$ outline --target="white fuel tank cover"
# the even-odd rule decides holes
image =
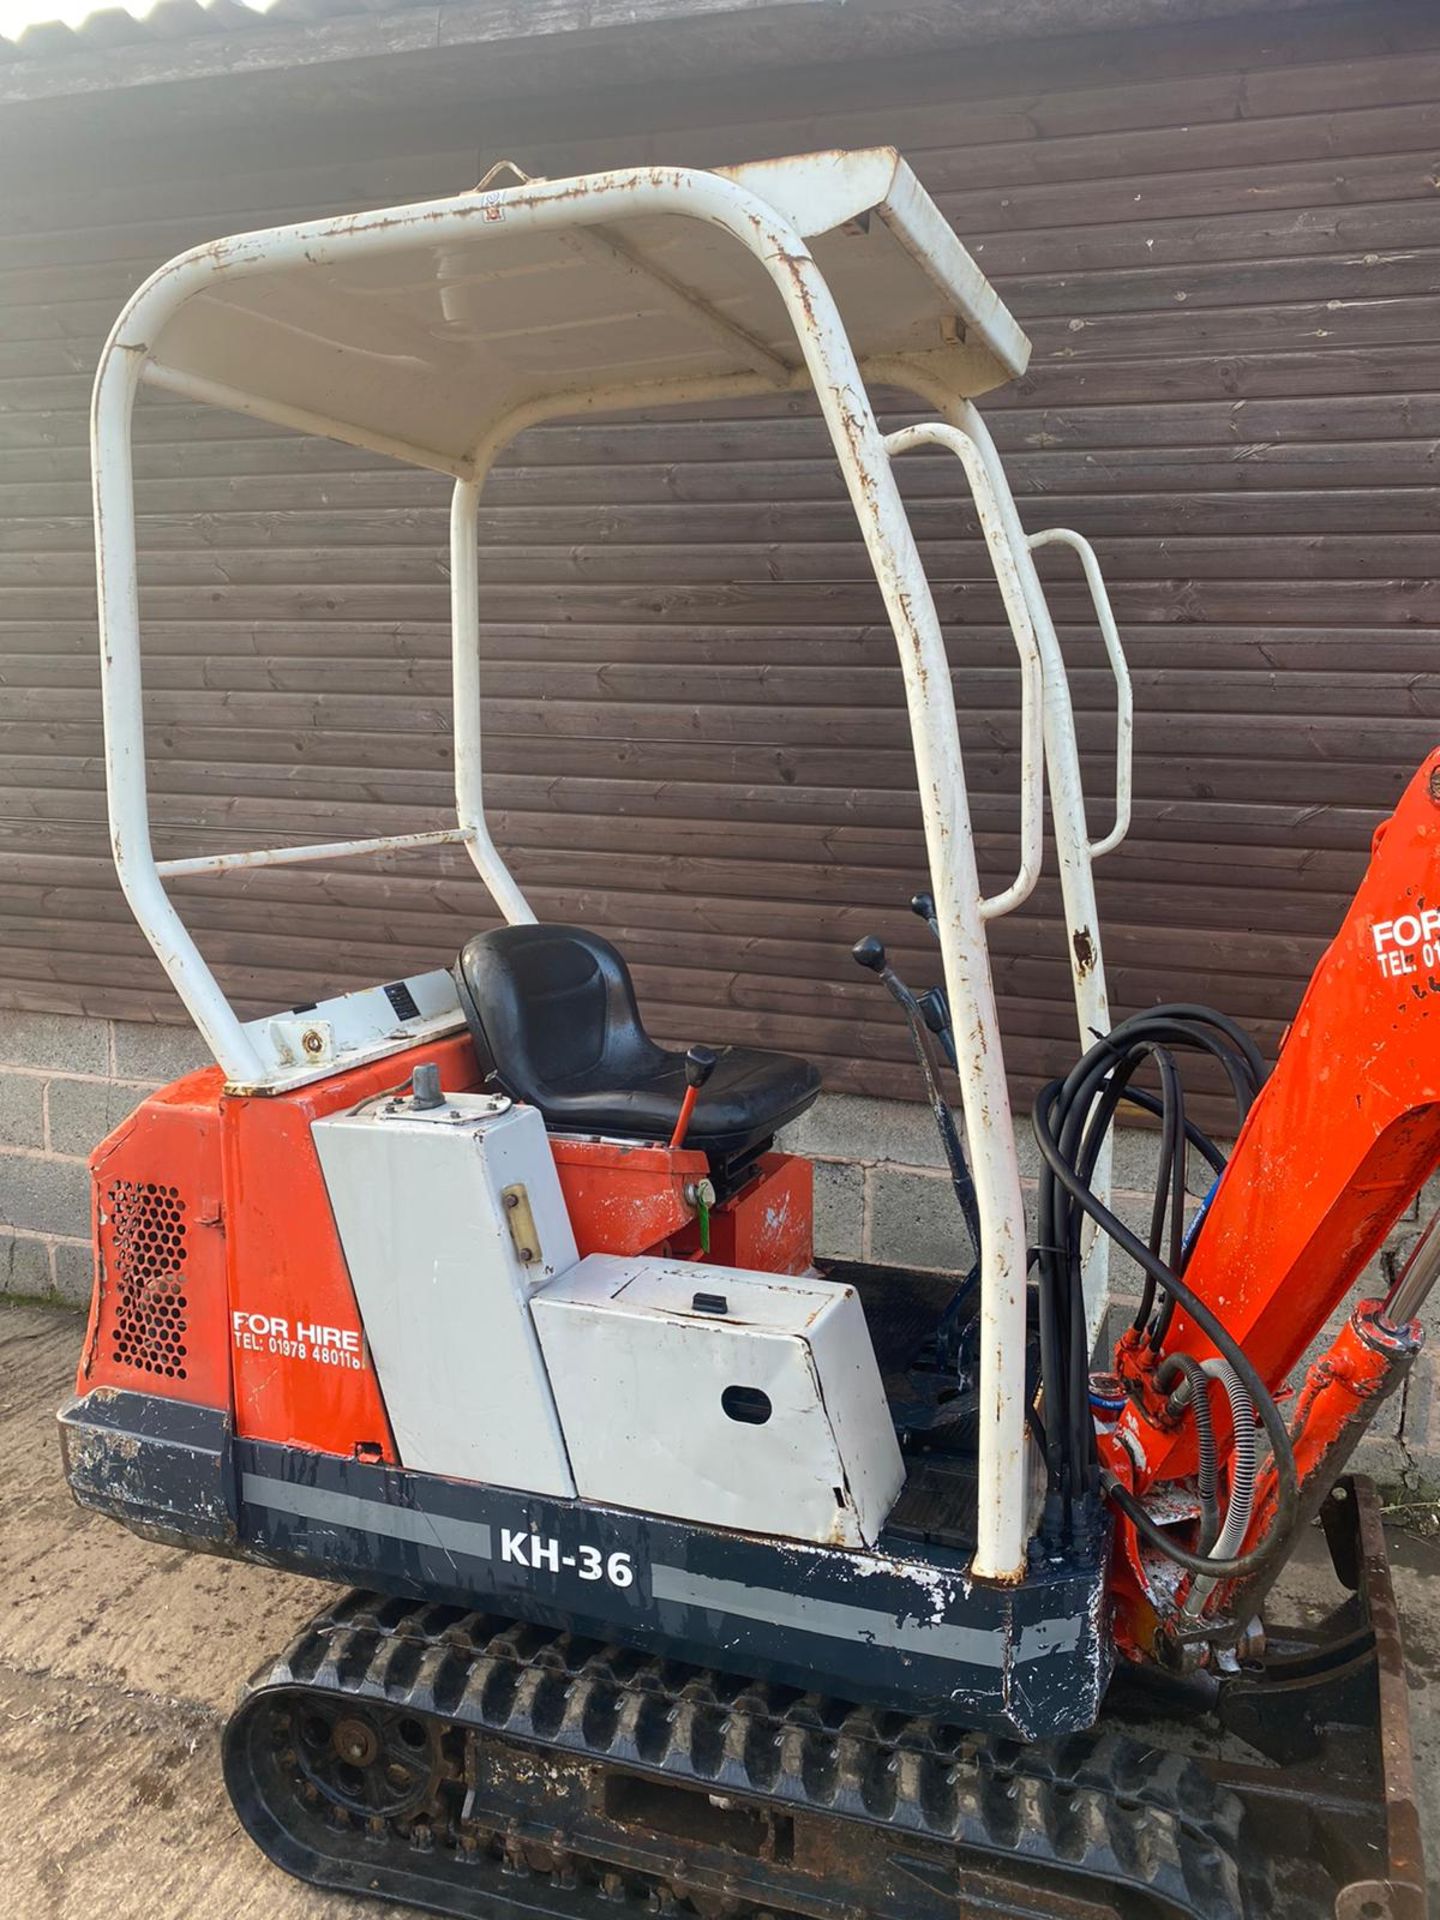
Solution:
[[[835,1545],[873,1545],[903,1482],[904,1468],[860,1301],[850,1286],[656,1258],[592,1255],[537,1293],[531,1304],[579,1492],[583,1498],[707,1524]]]

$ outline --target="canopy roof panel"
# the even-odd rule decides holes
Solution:
[[[979,394],[1024,371],[1029,342],[898,154],[887,148],[809,155],[709,173],[659,167],[468,193],[448,200],[240,236],[180,257],[137,293],[110,344],[141,347],[151,380],[268,417],[463,470],[487,437],[526,408],[537,416],[656,397],[689,398],[802,384],[808,379],[784,262],[797,237],[807,243],[834,297],[856,358],[923,360],[958,394]]]

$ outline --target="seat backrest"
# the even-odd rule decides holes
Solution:
[[[545,1107],[547,1094],[631,1080],[655,1071],[666,1058],[643,1029],[628,968],[618,951],[605,939],[580,927],[539,923],[508,926],[475,936],[462,951],[455,972],[461,1000],[483,1071],[492,1072],[511,1096]]]

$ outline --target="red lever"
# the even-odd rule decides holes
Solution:
[[[687,1051],[685,1065],[686,1089],[669,1143],[671,1149],[678,1149],[683,1145],[700,1090],[713,1072],[719,1057],[712,1049],[701,1046],[694,1046]]]

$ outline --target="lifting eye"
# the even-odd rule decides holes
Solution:
[[[771,1418],[772,1404],[769,1396],[759,1388],[731,1384],[721,1394],[722,1408],[728,1417],[739,1423],[758,1425],[764,1424]]]

